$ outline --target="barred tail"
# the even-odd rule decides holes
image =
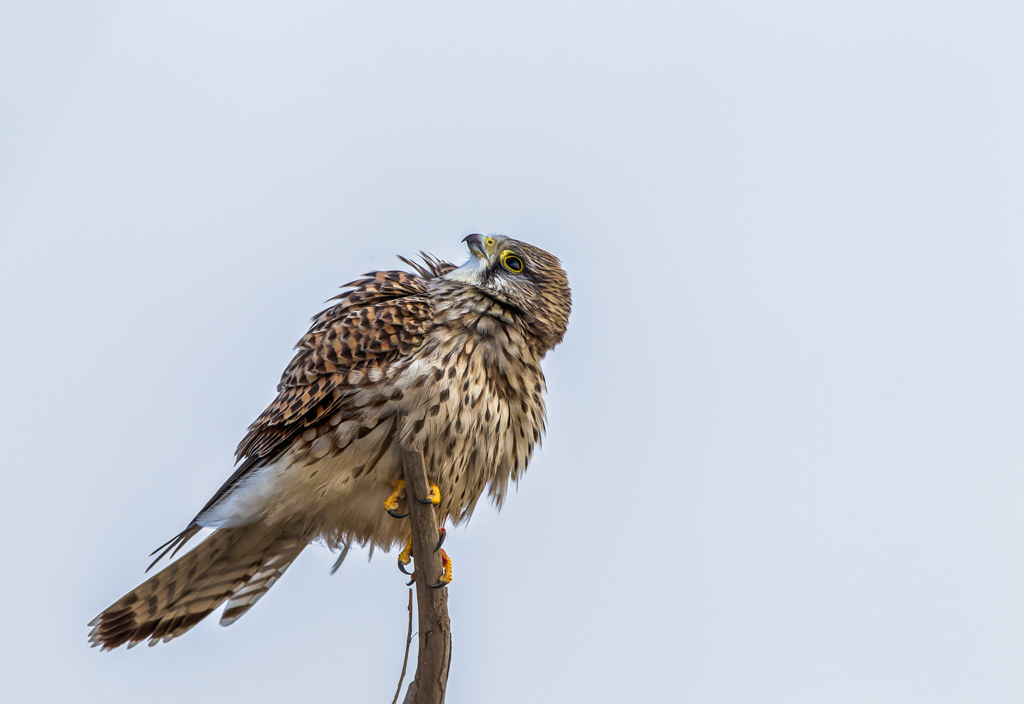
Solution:
[[[112,605],[91,622],[90,642],[106,651],[127,643],[130,648],[148,638],[151,646],[161,641],[166,642],[186,632],[227,600],[227,605],[221,619],[221,625],[230,625],[252,607],[280,577],[309,541],[300,531],[289,529],[268,533],[264,526],[251,525],[230,529],[218,530],[202,543]]]

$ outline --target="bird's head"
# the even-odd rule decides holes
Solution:
[[[491,297],[512,308],[523,318],[529,328],[550,348],[560,343],[566,330],[571,307],[571,295],[566,275],[557,258],[545,251],[531,245],[499,235],[471,234],[464,239],[471,253],[469,262],[445,275],[447,279],[475,286]]]

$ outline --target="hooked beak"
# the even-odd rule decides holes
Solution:
[[[472,255],[464,265],[446,274],[444,278],[469,284],[479,286],[491,262],[496,246],[495,238],[478,234],[471,234],[463,239]]]
[[[486,250],[485,239],[483,235],[477,234],[471,234],[464,238],[463,242],[466,242],[471,253],[475,256],[481,259],[487,260],[488,256]]]

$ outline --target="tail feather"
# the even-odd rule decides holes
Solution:
[[[187,528],[152,552],[149,556],[157,555],[156,557],[147,568],[146,572],[153,568],[164,556],[169,553],[172,560],[179,550],[193,537],[201,531],[201,527],[193,522]]]
[[[220,625],[225,626],[229,625],[246,613],[276,582],[304,548],[307,543],[303,540],[297,540],[292,536],[279,537],[265,552],[258,569],[243,586],[230,597],[221,616]]]
[[[227,626],[245,613],[279,578],[307,544],[306,537],[296,530],[285,530],[270,534],[256,525],[218,530],[202,543],[115,603],[91,622],[90,643],[107,651],[127,643],[130,648],[148,638],[150,645],[168,641],[186,632],[226,601],[228,606],[220,623]]]

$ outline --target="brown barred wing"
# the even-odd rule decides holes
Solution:
[[[197,517],[215,505],[254,469],[270,463],[289,447],[299,434],[338,413],[346,414],[346,401],[354,390],[373,381],[381,371],[414,351],[432,326],[433,305],[426,289],[426,277],[403,271],[378,271],[345,285],[346,290],[334,298],[338,302],[315,317],[310,329],[296,345],[297,353],[285,370],[277,387],[278,396],[254,422],[235,451],[239,466],[199,512]],[[182,533],[157,550],[157,561],[166,554],[177,552],[198,529],[195,519]],[[452,265],[426,257],[418,270],[432,276],[451,271]]]
[[[295,436],[337,412],[344,412],[345,401],[352,390],[375,382],[382,371],[419,347],[432,325],[433,305],[425,290],[423,278],[406,272],[386,271],[349,284],[353,288],[339,296],[340,302],[316,317],[310,330],[297,345],[298,352],[286,369],[278,386],[278,396],[250,427],[237,449],[236,456],[244,465],[257,466],[271,460],[287,447]]]

